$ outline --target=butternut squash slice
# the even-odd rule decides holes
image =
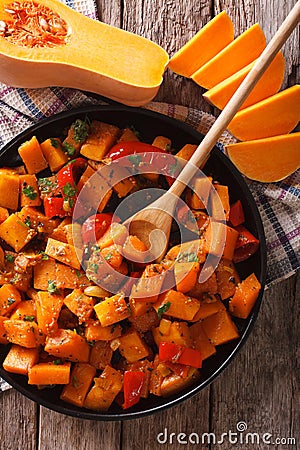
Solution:
[[[160,46],[143,37],[88,18],[66,6],[57,0],[31,0],[15,2],[11,0],[0,0],[0,62],[1,70],[0,81],[11,86],[35,88],[55,85],[76,88],[94,92],[125,104],[135,106],[146,104],[155,96],[162,81],[162,77],[168,61],[168,55]]]
[[[227,145],[226,150],[229,157],[242,174],[251,179],[262,182],[274,182],[282,180],[297,170],[300,166],[300,132],[279,136]]]
[[[224,48],[234,40],[234,27],[232,21],[225,11],[223,11],[211,20],[177,52],[172,57],[169,62],[168,67],[174,72],[185,77],[189,77],[197,70],[216,55]]]
[[[246,141],[270,137],[290,133],[296,126],[300,119],[300,85],[293,86],[238,112],[229,124],[228,129],[236,138],[242,141]]]
[[[285,60],[281,50],[275,58],[242,105],[240,109],[243,109],[256,103],[277,93],[281,86],[284,78],[285,66]],[[204,99],[221,110],[223,110],[230,99],[240,85],[255,63],[254,61],[212,88],[203,94]]]
[[[197,84],[207,89],[210,89],[258,58],[266,46],[266,40],[263,32],[259,24],[255,24],[238,37],[202,67],[194,73],[191,77]]]

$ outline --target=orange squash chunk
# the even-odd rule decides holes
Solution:
[[[188,292],[195,286],[199,274],[200,266],[199,262],[174,262],[174,274],[176,285],[177,291],[184,293]]]
[[[42,362],[35,365],[29,369],[28,376],[28,384],[41,385],[46,385],[65,384],[69,383],[70,375],[70,371],[71,365],[68,361],[62,364],[53,364],[53,362]]]
[[[123,386],[123,377],[120,371],[118,371],[108,365],[107,365],[102,373],[99,378],[94,378],[95,384],[88,393],[83,406],[86,408],[94,410],[100,410],[104,411],[108,410],[117,395],[121,390]]]
[[[85,329],[85,336],[88,342],[89,341],[109,341],[117,338],[121,336],[122,330],[122,329],[121,325],[113,325],[104,327],[97,321],[92,320],[90,321],[89,321]]]
[[[39,351],[38,348],[25,348],[15,344],[13,344],[3,363],[3,367],[7,372],[25,375],[29,374],[28,373],[29,369],[37,363],[39,355]]]
[[[229,157],[241,173],[251,179],[263,182],[274,182],[282,180],[297,170],[300,166],[299,150],[300,148],[300,132],[257,140],[228,145],[226,149]]]
[[[63,400],[67,402],[75,405],[82,408],[86,395],[92,383],[94,377],[96,373],[96,368],[86,363],[76,363],[72,371],[70,382],[64,388],[60,397]]]
[[[8,342],[6,335],[6,331],[4,327],[4,322],[9,319],[8,318],[4,316],[0,316],[0,344],[7,344]]]
[[[2,285],[0,289],[0,315],[10,315],[10,314],[16,307],[21,301],[21,295],[17,288],[14,286],[10,284],[7,283]]]
[[[41,206],[41,200],[39,194],[37,179],[35,175],[19,175],[20,189],[20,207],[27,206]]]
[[[243,109],[271,96],[278,92],[283,82],[285,69],[285,60],[281,50],[276,56],[270,65],[248,96],[240,108]],[[256,61],[249,64],[248,65],[213,87],[203,94],[204,98],[213,105],[222,110],[223,110],[228,102],[252,68]]]
[[[201,352],[202,360],[204,360],[216,353],[216,349],[215,347],[210,341],[204,331],[201,322],[197,322],[190,327],[191,335],[192,333],[194,347],[195,349],[200,351]]]
[[[37,297],[35,301],[37,316],[37,320],[39,328],[46,336],[57,331],[58,327],[57,322],[64,300],[61,295],[55,295],[45,291],[39,291]]]
[[[246,141],[260,139],[290,133],[296,126],[300,119],[300,85],[295,85],[238,112],[229,124],[228,129],[236,138],[242,141]]]
[[[259,25],[255,24],[239,36],[219,53],[202,67],[194,73],[191,77],[195,82],[206,89],[210,89],[258,58],[266,46],[266,40],[263,32]]]
[[[249,276],[238,285],[232,299],[229,303],[229,309],[232,314],[237,317],[246,319],[248,317],[255,303],[260,291],[261,286],[254,273]]]
[[[36,309],[34,300],[24,300],[26,301],[21,301],[10,317],[12,319],[28,320],[30,321],[31,319],[34,320],[36,319]]]
[[[14,210],[18,209],[19,195],[19,176],[13,174],[7,173],[1,173],[0,178],[0,204],[1,208],[8,208]],[[8,218],[4,214],[4,219],[0,222],[5,222],[3,221]]]
[[[84,294],[82,290],[78,289],[74,289],[71,293],[66,296],[64,300],[64,303],[70,311],[78,317],[79,323],[83,323],[87,321],[90,317],[92,313],[95,304],[95,300],[91,297]]]
[[[56,138],[49,138],[42,142],[40,146],[52,172],[57,172],[62,166],[68,162],[68,157],[66,153],[62,150],[62,146],[60,140]]]
[[[90,349],[88,344],[85,339],[72,330],[59,329],[56,334],[46,339],[45,351],[51,355],[55,356],[59,358],[67,359],[74,362],[88,362],[89,358]]]
[[[172,71],[185,77],[189,77],[197,70],[216,55],[234,39],[234,27],[231,20],[225,11],[223,11],[215,17],[199,30],[197,34],[192,38],[177,52],[173,56],[170,60],[168,66]]]
[[[47,168],[48,164],[44,156],[40,145],[35,135],[31,139],[21,144],[18,150],[19,154],[23,161],[29,174],[33,174],[38,173],[44,169]]]
[[[212,344],[216,346],[216,345],[220,345],[228,342],[239,337],[239,334],[237,329],[226,310],[221,310],[215,314],[208,317],[202,321],[202,324],[204,331]]]
[[[190,297],[180,292],[174,290],[170,290],[160,295],[158,301],[153,305],[157,312],[159,312],[160,308],[165,308],[166,310],[165,314],[173,317],[187,321],[191,321],[200,308],[200,302],[195,298]]]
[[[21,320],[9,320],[11,319],[4,321],[4,328],[6,332],[6,336],[8,341],[14,344],[20,345],[20,346],[28,348],[35,348],[38,346],[38,342],[37,338],[39,333],[36,322],[29,322]]]
[[[143,341],[138,332],[134,330],[130,330],[119,338],[120,344],[118,348],[122,356],[130,363],[143,359],[149,355],[149,351],[147,345]]]

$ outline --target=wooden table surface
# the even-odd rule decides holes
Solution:
[[[222,433],[236,432],[238,422],[245,422],[248,432],[260,434],[260,444],[249,444],[250,449],[276,448],[267,444],[268,439],[273,443],[277,437],[282,440],[277,449],[300,449],[299,353],[300,275],[281,282],[266,292],[258,320],[248,341],[234,361],[213,384],[185,403],[161,413],[138,420],[121,422],[93,422],[67,417],[40,407],[12,389],[0,395],[1,420],[0,431],[0,450],[47,450],[52,449],[77,450],[114,450],[199,448],[228,449],[248,449],[247,445],[234,443],[234,435],[215,445],[201,445],[180,443],[176,440],[179,433],[197,433],[200,437],[204,433],[215,433],[217,440],[221,440]],[[233,20],[237,35],[256,22],[259,22],[269,40],[296,1],[291,0],[98,0],[99,19],[105,22],[137,33],[153,40],[163,46],[170,55],[178,49],[218,12],[225,9]],[[201,97],[201,89],[192,82],[168,72],[156,100],[191,106],[211,111]],[[284,53],[287,61],[285,87],[300,82],[299,53],[299,28],[284,47]],[[157,434],[167,429],[169,443],[161,444],[157,441]],[[294,438],[299,444],[288,445],[288,438]],[[262,443],[262,435],[269,432],[273,437],[265,436],[266,443]]]

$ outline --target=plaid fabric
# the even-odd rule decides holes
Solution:
[[[289,277],[299,270],[300,264],[300,210],[299,206],[300,190],[300,169],[282,182],[270,184],[264,184],[248,180],[246,181],[255,199],[263,221],[266,235],[268,254],[267,286]],[[42,89],[29,89],[13,88],[0,83],[0,149],[8,142],[19,133],[40,120],[62,111],[94,104],[106,104],[80,91],[71,89],[54,87]],[[171,104],[153,102],[149,104],[147,108],[183,121],[203,134],[207,132],[216,118],[199,110]],[[97,18],[96,6],[93,0],[63,0],[67,5],[93,19]],[[219,148],[223,151],[223,145],[236,140],[226,131],[220,139]],[[0,378],[0,390],[8,389],[9,385]]]

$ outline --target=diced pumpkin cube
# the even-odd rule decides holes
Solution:
[[[33,300],[23,300],[25,301],[21,301],[13,312],[10,317],[11,319],[15,319],[31,321],[35,321],[36,319],[36,312],[35,301]]]
[[[153,365],[150,378],[149,387],[149,392],[157,396],[161,396],[161,385],[163,378],[163,377],[158,367],[160,363],[158,354],[156,355],[154,359]]]
[[[40,206],[41,204],[37,180],[35,175],[19,175],[20,191],[20,207],[27,206]]]
[[[33,270],[34,272],[34,288],[38,290],[42,290],[46,291],[48,288],[48,281],[50,280],[55,281],[56,279],[56,264],[54,259],[52,258],[48,258],[50,259],[40,261],[35,265]]]
[[[101,122],[94,120],[91,124],[91,131],[81,148],[80,153],[84,156],[93,160],[97,161],[101,161],[105,156],[111,147],[116,141],[120,133],[120,129],[113,125]]]
[[[210,194],[212,187],[212,178],[204,176],[202,177],[197,177],[193,183],[193,188],[187,191],[186,200],[187,203],[190,208],[198,210],[207,208]]]
[[[36,322],[29,322],[21,320],[9,320],[4,321],[4,326],[6,333],[7,340],[12,343],[28,348],[35,348],[39,345],[38,338],[39,333]]]
[[[140,333],[145,333],[145,332],[150,330],[154,327],[158,326],[159,321],[157,313],[153,307],[148,308],[145,313],[137,317],[130,317],[129,320],[133,328],[139,332]]]
[[[200,307],[193,319],[192,322],[196,322],[216,313],[221,310],[225,310],[226,309],[224,305],[215,295],[207,293],[203,293],[202,297],[200,300]]]
[[[113,185],[113,190],[115,191],[119,198],[122,198],[127,196],[136,186],[136,180],[132,177],[127,177],[129,178],[125,178],[117,182]]]
[[[103,248],[100,253],[101,255],[108,264],[112,267],[116,269],[118,269],[121,265],[123,260],[122,251],[122,246],[114,244],[113,245]]]
[[[6,331],[4,326],[4,322],[9,319],[8,318],[4,316],[0,316],[0,344],[7,344],[8,342],[6,335]]]
[[[238,238],[239,234],[236,230],[228,226],[221,222],[215,222],[211,221],[206,229],[205,228],[204,236],[206,243],[206,248],[207,252],[217,256],[221,256],[225,259],[232,260],[233,258],[236,242]]]
[[[261,285],[253,272],[251,275],[250,275],[238,285],[232,299],[230,300],[229,305],[229,309],[232,314],[237,317],[246,319],[248,317],[256,301],[260,291]]]
[[[121,133],[120,138],[119,136],[118,142],[126,142],[139,141],[139,139],[136,133],[133,129],[129,128],[124,128]]]
[[[30,222],[30,226],[36,231],[40,233],[51,234],[58,225],[60,223],[60,219],[50,219],[40,212],[37,208],[30,206],[24,206],[18,214],[18,215],[23,222],[28,221]]]
[[[78,317],[79,323],[83,323],[87,321],[90,317],[92,313],[95,304],[95,300],[91,297],[84,294],[82,290],[78,289],[74,289],[70,294],[65,297],[64,303],[70,311]]]
[[[19,176],[17,175],[5,174],[1,174],[0,179],[0,206],[3,208],[7,208],[13,210],[17,210],[19,201]]]
[[[84,363],[76,363],[71,373],[70,381],[64,388],[60,396],[61,399],[67,402],[75,405],[79,407],[82,407],[86,397],[88,391],[93,381],[96,371],[95,367],[91,366],[90,364]]]
[[[91,320],[93,321],[89,321],[85,329],[85,334],[87,341],[109,341],[118,337],[121,336],[122,331],[122,327],[119,325],[114,324],[114,325],[104,327],[97,321]]]
[[[170,290],[160,295],[158,301],[153,305],[157,312],[164,311],[169,316],[188,321],[192,320],[198,311],[200,307],[200,303],[197,299],[187,296],[180,292],[174,290]]]
[[[37,316],[37,322],[40,330],[46,335],[52,334],[57,332],[58,327],[57,322],[64,300],[64,298],[60,295],[55,294],[51,294],[45,291],[39,291],[37,297],[35,301]]]
[[[99,377],[94,379],[95,384],[88,393],[83,406],[88,409],[105,411],[108,410],[114,400],[119,393],[122,389],[123,385],[123,378],[121,373],[110,366],[107,366]]]
[[[38,348],[25,348],[15,344],[13,344],[5,359],[3,363],[3,367],[7,372],[25,375],[27,375],[30,368],[31,368],[38,362],[39,352]]]
[[[9,213],[7,208],[5,207],[0,206],[0,224],[6,220],[9,216]],[[2,193],[1,186],[0,188],[0,192]],[[2,180],[1,176],[0,179],[1,180]],[[11,197],[11,192],[10,195]]]
[[[90,356],[89,359],[89,363],[97,369],[99,369],[103,370],[106,366],[110,364],[113,354],[113,350],[112,350],[109,342],[105,341],[97,341],[91,348]]]
[[[45,351],[54,356],[60,358],[66,359],[70,361],[77,362],[88,362],[89,360],[90,347],[84,338],[77,334],[76,331],[63,329],[59,329],[54,336],[48,336],[46,339]]]
[[[153,329],[152,331],[155,342],[158,347],[161,342],[170,342],[188,347],[191,347],[192,343],[192,337],[188,326],[186,322],[170,322],[170,326],[167,326],[167,320],[165,320],[163,325]]]
[[[218,292],[218,288],[216,274],[213,272],[209,278],[205,281],[201,283],[197,281],[193,288],[189,291],[189,295],[190,295],[197,298],[201,298],[204,293],[212,294],[216,294]]]
[[[184,293],[188,292],[195,286],[199,274],[200,266],[199,262],[174,262],[174,274],[176,286],[177,291]]]
[[[239,337],[239,334],[237,329],[226,310],[222,310],[204,319],[202,322],[203,329],[210,341],[214,345],[220,345],[226,343]]]
[[[199,378],[200,374],[199,370],[195,368],[191,367],[186,378],[182,378],[182,377],[174,373],[164,377],[161,383],[161,394],[163,397],[167,397],[180,391],[186,388],[195,382]]]
[[[33,237],[37,234],[36,231],[31,228],[23,221],[19,215],[19,213],[15,213],[10,215],[0,226],[0,237],[18,253],[24,246],[30,242]]]
[[[3,316],[9,316],[10,314],[16,307],[21,301],[21,295],[17,288],[16,287],[11,285],[12,284],[3,284],[0,289],[0,315]]]
[[[65,362],[62,364],[55,364],[52,362],[42,362],[35,365],[29,369],[28,376],[28,384],[32,385],[49,385],[64,384],[68,384],[70,379],[70,373],[71,365],[69,362]]]
[[[240,283],[240,278],[238,273],[232,261],[221,259],[217,268],[216,269],[216,273],[218,288],[218,292],[222,300],[226,299],[233,296],[236,290],[237,283]]]
[[[219,199],[218,198],[218,203],[215,200],[216,200],[216,196],[212,196],[212,206],[211,204],[212,212],[212,216],[216,218],[219,205],[217,204],[220,203],[221,203],[225,217],[226,221],[230,220],[229,219],[230,205],[229,201],[229,197],[228,186],[223,185],[219,184],[214,184],[214,188],[216,192]]]
[[[129,301],[129,305],[131,313],[131,318],[136,318],[141,316],[145,314],[153,304],[154,303],[144,301],[140,301],[137,299],[131,298],[130,296]]]
[[[170,260],[175,260],[175,259],[179,262],[197,262],[202,263],[205,261],[207,252],[206,247],[206,242],[202,239],[199,239],[187,242],[186,242],[172,247],[167,253],[166,258]]]
[[[200,351],[201,352],[202,360],[204,360],[208,358],[216,353],[216,349],[215,347],[210,341],[204,331],[201,322],[197,322],[191,326],[190,329],[193,339],[193,345],[195,349]]]
[[[18,149],[19,154],[23,161],[29,174],[33,174],[38,173],[44,169],[47,168],[48,164],[44,156],[41,147],[35,135],[31,139],[21,144],[21,145]]]
[[[94,169],[89,165],[87,167],[81,176],[77,184],[77,190],[79,193],[84,186],[87,181],[95,174],[96,170]]]
[[[139,333],[134,330],[130,330],[123,335],[119,339],[120,344],[119,346],[119,350],[123,357],[129,362],[134,362],[144,358],[149,355],[149,351],[146,345],[143,341]]]
[[[74,268],[58,262],[57,261],[55,269],[55,281],[58,288],[63,289],[72,289],[76,288],[83,289],[91,284],[82,270],[74,269]]]
[[[48,138],[40,144],[43,154],[49,165],[51,171],[56,172],[62,168],[68,161],[68,157],[66,153],[63,152],[61,142],[58,138]]]
[[[147,253],[146,253],[148,249],[144,242],[141,241],[138,237],[133,235],[129,235],[126,239],[126,240],[123,246],[122,253],[125,258],[130,261],[132,261],[136,263],[143,263],[146,259]]]
[[[74,247],[73,245],[64,243],[53,239],[49,237],[46,246],[45,252],[48,256],[52,257],[57,260],[78,270],[81,268],[82,250]]]
[[[129,317],[130,316],[130,312],[125,300],[124,295],[120,294],[117,294],[113,296],[108,298],[94,306],[94,309],[98,318],[100,322],[103,327],[108,326],[121,321]]]

